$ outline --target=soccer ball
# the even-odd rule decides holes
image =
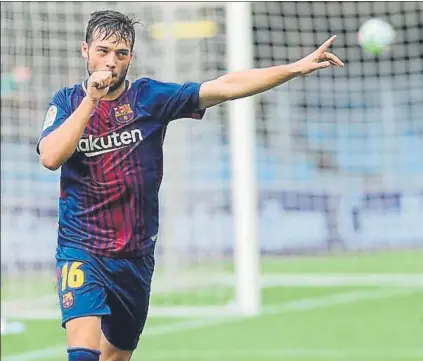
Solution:
[[[358,33],[358,41],[364,50],[369,53],[374,55],[378,55],[384,52],[394,40],[395,36],[395,32],[393,28],[390,24],[383,20],[377,18],[373,18],[364,22],[361,26]]]

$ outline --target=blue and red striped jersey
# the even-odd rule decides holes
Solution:
[[[84,249],[92,253],[108,257],[136,257],[144,254],[152,248],[158,232],[158,194],[162,178],[163,158],[162,147],[166,129],[169,122],[179,118],[189,118],[202,119],[205,110],[199,110],[199,83],[187,83],[183,84],[165,83],[147,78],[141,78],[132,83],[126,80],[126,88],[118,99],[111,101],[101,101],[93,112],[74,153],[61,167],[58,232],[58,244]],[[80,104],[85,95],[86,82],[67,88],[63,88],[55,94],[48,107],[40,140],[61,125]]]

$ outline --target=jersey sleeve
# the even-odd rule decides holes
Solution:
[[[151,105],[154,115],[164,123],[167,123],[173,120],[183,118],[202,119],[205,113],[205,109],[199,109],[199,94],[201,83],[189,82],[183,84],[169,83],[165,83],[153,80],[150,80],[150,94],[152,94],[151,101]]]
[[[65,89],[62,89],[56,93],[48,105],[47,110],[45,114],[44,121],[39,140],[37,144],[36,150],[39,155],[39,144],[42,139],[52,132],[62,124],[71,114],[71,112],[68,105],[68,101]]]

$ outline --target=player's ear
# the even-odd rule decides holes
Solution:
[[[88,48],[89,48],[87,43],[84,40],[81,44],[81,53],[83,57],[83,58],[87,60],[88,58]]]

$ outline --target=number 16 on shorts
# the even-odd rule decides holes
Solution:
[[[63,293],[67,288],[74,289],[79,288],[83,286],[85,281],[85,274],[81,268],[82,262],[66,262],[62,267],[60,271],[61,277],[61,281],[60,286]]]
[[[76,262],[68,262],[64,263],[62,267],[58,268],[57,281],[57,285],[59,296],[59,298],[61,294],[61,301],[64,308],[69,308],[73,305],[74,301],[74,295],[72,290],[80,288],[84,285],[85,281],[85,276],[84,272],[81,268],[82,262],[74,261]]]

